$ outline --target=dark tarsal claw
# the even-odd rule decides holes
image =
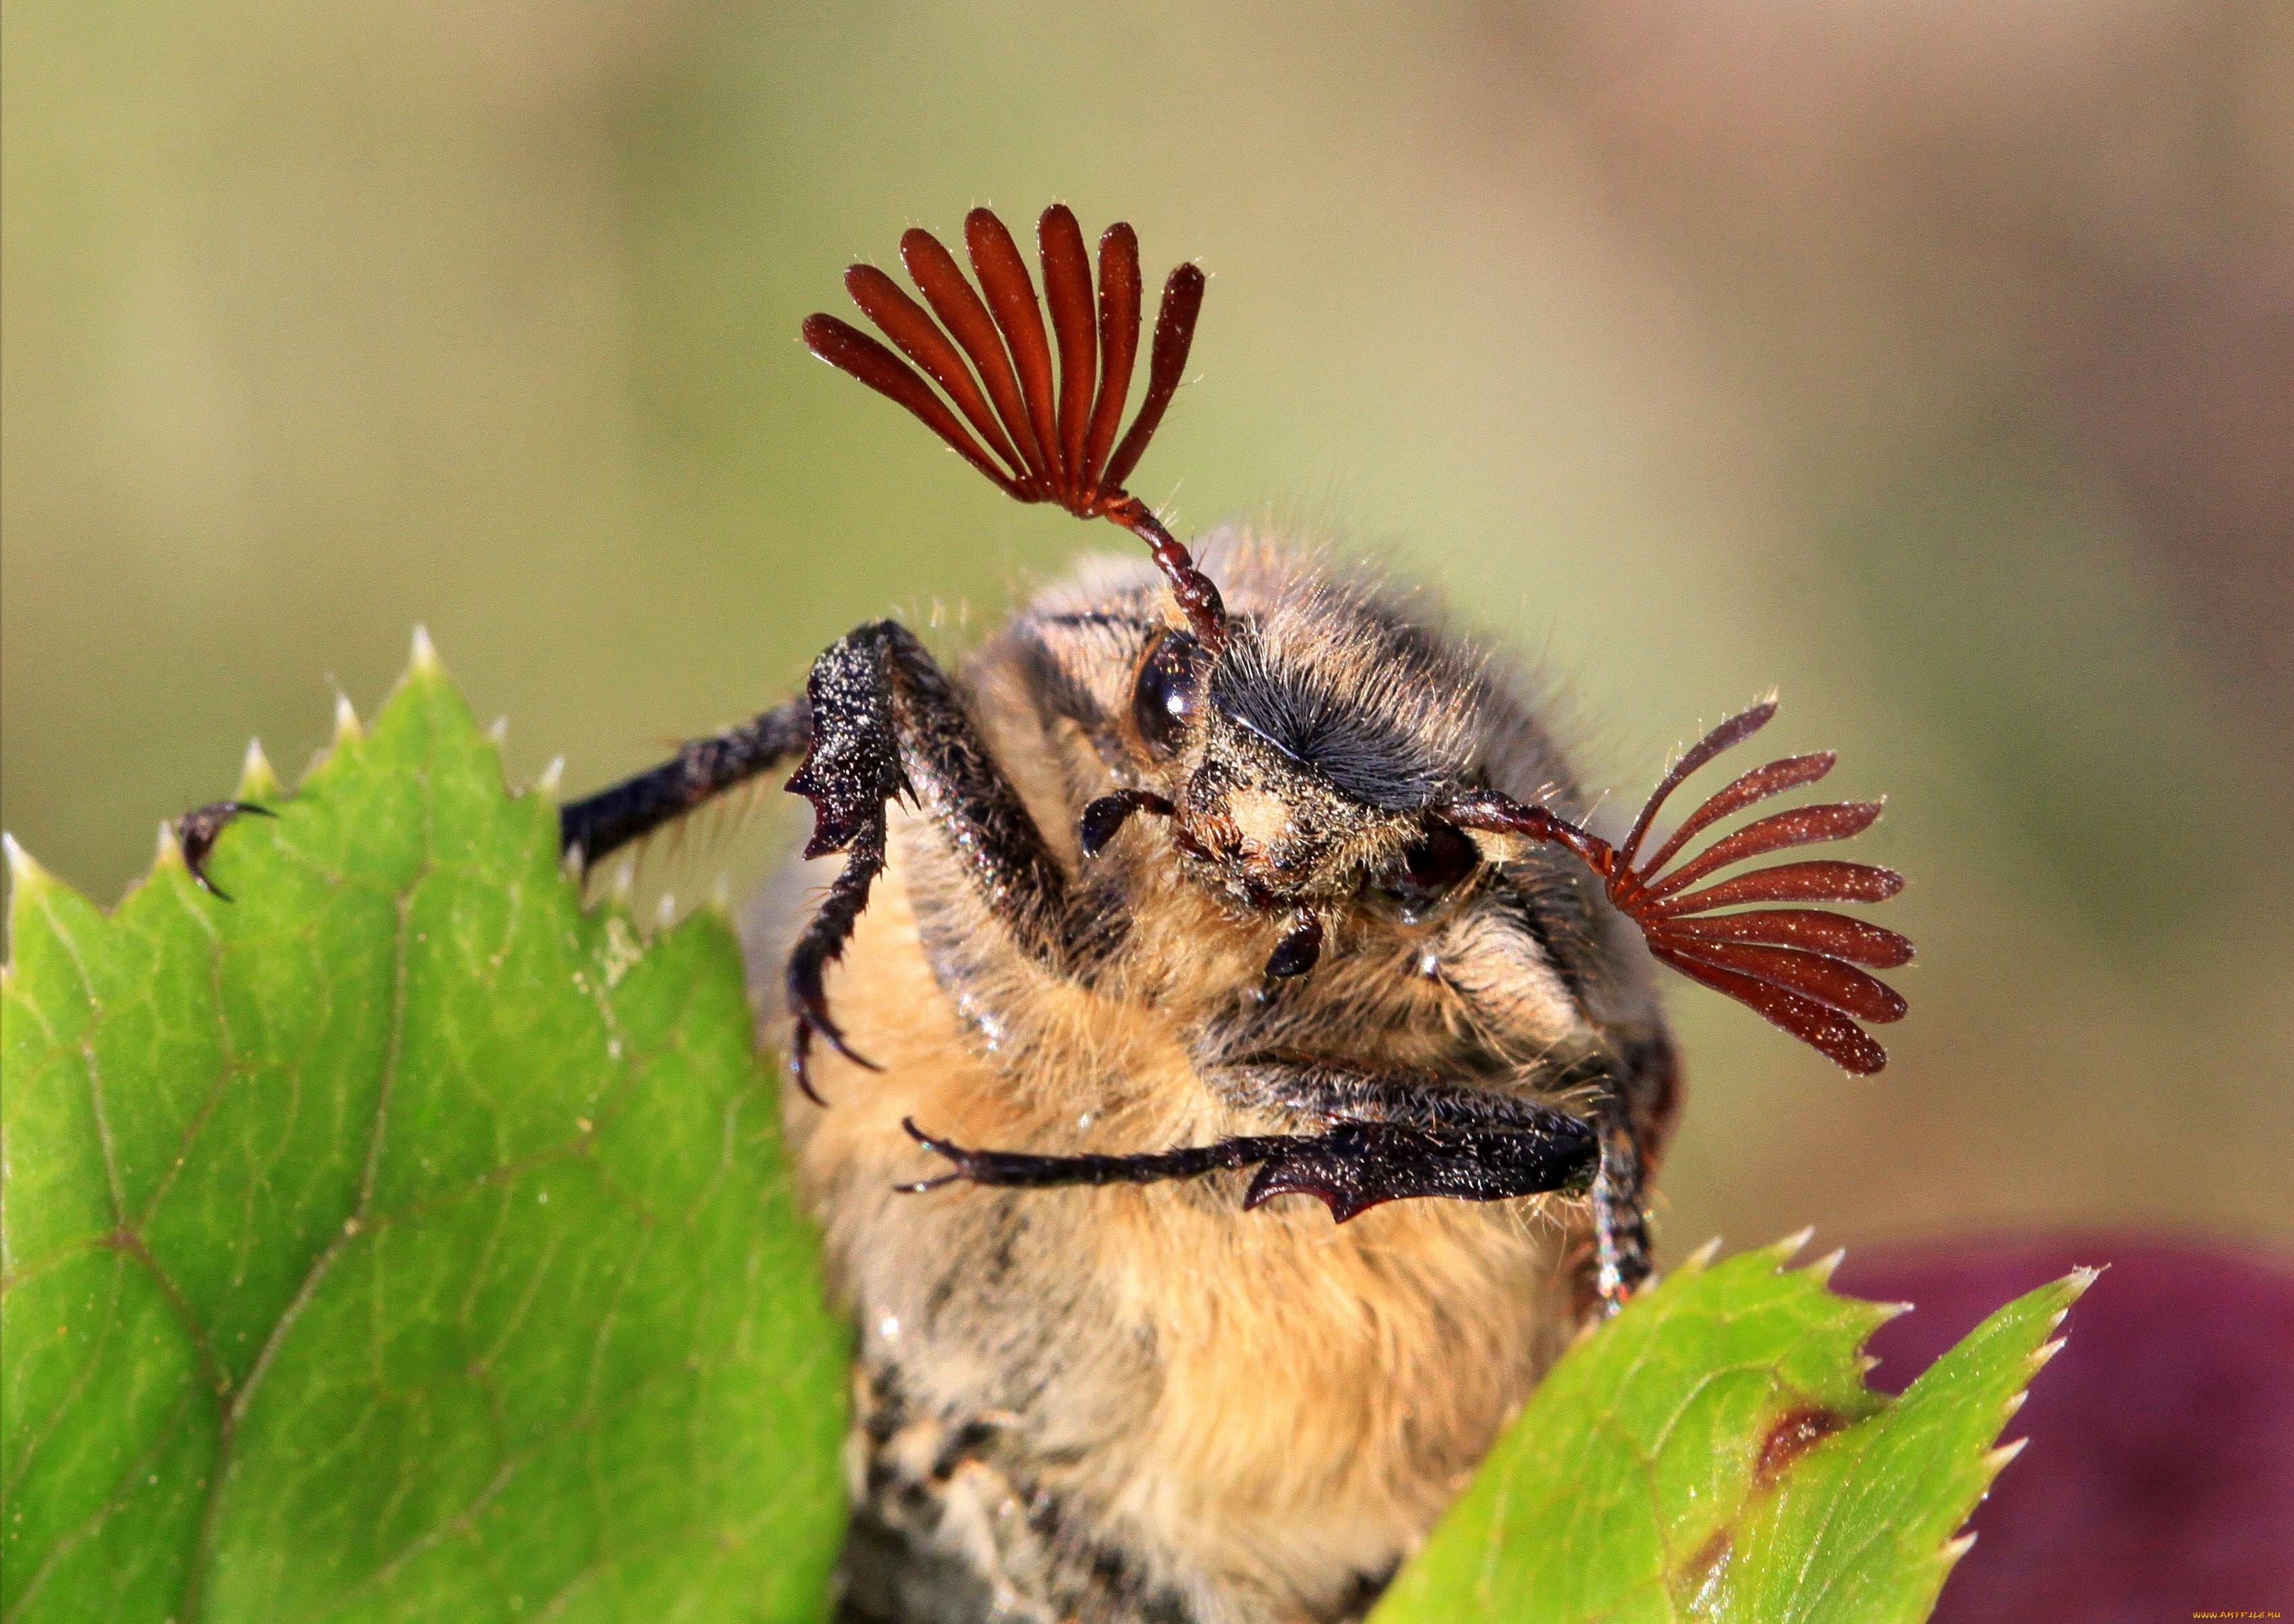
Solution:
[[[827,1009],[824,983],[826,966],[841,958],[867,900],[875,875],[883,868],[887,832],[880,802],[873,816],[862,819],[845,841],[849,855],[844,867],[831,883],[826,898],[791,952],[785,971],[785,1003],[799,1031],[792,1051],[801,1059],[809,1058],[809,1034],[818,1032],[840,1054],[866,1070],[883,1068],[851,1049]]]
[[[239,816],[248,814],[273,818],[278,815],[257,804],[225,800],[200,807],[178,816],[174,826],[187,871],[197,884],[221,900],[232,901],[231,896],[214,884],[206,873],[206,863],[222,831]]]
[[[926,1193],[970,1178],[972,1154],[950,1141],[930,1135],[919,1128],[913,1117],[903,1117],[900,1126],[920,1147],[951,1162],[954,1165],[952,1171],[931,1178],[899,1184],[894,1187],[898,1193]]]
[[[844,1059],[867,1070],[880,1072],[884,1068],[850,1047],[841,1028],[829,1015],[817,966],[791,965],[786,993],[799,1033],[792,1050],[801,1049],[809,1059],[810,1034],[818,1033]]]
[[[809,1059],[813,1026],[800,1016],[794,1020],[788,1052],[788,1061],[791,1079],[808,1100],[825,1109],[826,1102],[812,1084],[809,1075]]]

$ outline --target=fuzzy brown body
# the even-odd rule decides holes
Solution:
[[[1174,619],[1151,569],[1103,561],[1039,598],[963,666],[955,682],[971,719],[1098,930],[1086,974],[1053,970],[1030,956],[929,805],[898,812],[889,862],[828,989],[844,1034],[880,1072],[824,1052],[811,1069],[826,1109],[789,1089],[785,1115],[805,1197],[825,1228],[835,1287],[860,1328],[846,1609],[851,1619],[1337,1620],[1360,1615],[1581,1322],[1587,1299],[1582,1199],[1396,1200],[1341,1225],[1307,1196],[1243,1211],[1244,1173],[1109,1188],[895,1190],[936,1168],[900,1126],[905,1117],[957,1142],[1057,1154],[1150,1150],[1322,1125],[1257,1090],[1242,1057],[1270,1052],[1572,1103],[1589,1079],[1622,1091],[1651,1150],[1672,1109],[1672,1063],[1639,946],[1566,855],[1533,849],[1421,914],[1367,893],[1309,897],[1329,939],[1313,975],[1276,986],[1264,973],[1282,922],[1192,873],[1172,850],[1175,824],[1141,818],[1088,861],[1076,836],[1082,806],[1155,773],[1122,724],[1140,654]],[[1496,669],[1423,621],[1408,599],[1336,577],[1313,556],[1228,534],[1206,556],[1258,651],[1410,732],[1450,773],[1521,797],[1567,801],[1570,779],[1527,703]],[[1218,809],[1229,841],[1280,857],[1282,800],[1242,782]],[[761,910],[758,963],[775,965],[820,873],[800,863]]]

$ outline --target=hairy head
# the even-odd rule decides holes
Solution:
[[[1206,284],[1199,268],[1183,264],[1166,281],[1141,408],[1118,443],[1142,322],[1136,237],[1122,223],[1102,234],[1096,280],[1074,215],[1056,204],[1037,223],[1050,328],[1013,235],[988,209],[969,214],[964,235],[979,292],[930,233],[909,231],[901,256],[931,313],[871,266],[853,266],[846,283],[856,302],[907,358],[826,313],[808,318],[802,334],[816,354],[899,403],[1010,496],[1115,522],[1145,541],[1178,617],[1137,651],[1127,705],[1138,760],[1127,785],[1084,808],[1083,844],[1094,850],[1139,810],[1170,816],[1177,849],[1194,871],[1249,907],[1291,910],[1291,928],[1267,966],[1274,976],[1303,974],[1317,962],[1327,906],[1364,885],[1444,894],[1471,877],[1489,845],[1558,844],[1577,854],[1664,963],[1755,1010],[1852,1071],[1878,1070],[1885,1053],[1856,1023],[1899,1019],[1904,1001],[1858,966],[1886,968],[1910,956],[1903,938],[1839,914],[1794,908],[1697,921],[1688,916],[1744,903],[1881,900],[1901,886],[1892,872],[1855,863],[1786,863],[1676,897],[1688,883],[1741,858],[1858,833],[1879,815],[1877,802],[1841,803],[1769,815],[1660,875],[1688,836],[1729,813],[1822,776],[1830,757],[1792,757],[1749,773],[1712,797],[1646,865],[1633,865],[1652,816],[1685,775],[1767,723],[1773,702],[1732,717],[1683,758],[1620,848],[1557,816],[1542,800],[1474,779],[1476,680],[1363,597],[1318,581],[1253,611],[1229,609],[1226,591],[1125,484],[1181,383]]]

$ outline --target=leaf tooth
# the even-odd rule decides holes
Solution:
[[[1847,1254],[1844,1247],[1838,1247],[1807,1265],[1802,1271],[1818,1286],[1827,1287],[1837,1268]]]
[[[243,800],[262,801],[278,798],[281,792],[281,783],[258,739],[251,736],[242,758],[240,778],[233,798]]]
[[[508,730],[508,719],[506,713],[496,718],[485,729],[483,735],[488,743],[498,749],[507,743]]]
[[[53,874],[43,866],[8,832],[0,831],[0,854],[4,854],[5,866],[15,891],[19,896],[34,895],[58,883]]]
[[[627,906],[633,893],[636,877],[636,865],[633,857],[624,857],[614,868],[608,887],[608,899],[618,906]]]
[[[563,756],[551,759],[533,782],[533,791],[553,801],[560,797],[565,763]]]
[[[1815,1232],[1814,1226],[1810,1225],[1784,1238],[1763,1250],[1771,1258],[1774,1267],[1780,1271],[1810,1243]]]
[[[2010,1420],[2023,1408],[2029,1398],[2029,1389],[2020,1389],[2008,1396],[2003,1406],[2003,1421]]]
[[[338,689],[336,696],[333,743],[338,747],[359,742],[364,735],[364,729],[347,695]]]
[[[2028,1445],[2030,1439],[2026,1436],[1992,1449],[1981,1458],[1981,1466],[1987,1483],[1994,1479],[2012,1462],[2018,1457]]]
[[[1716,1235],[1700,1245],[1681,1262],[1675,1272],[1685,1275],[1700,1272],[1708,1268],[1720,1253],[1723,1238]]]
[[[674,925],[678,917],[678,905],[673,893],[664,892],[659,899],[655,913],[655,922],[658,929],[666,930]]]
[[[412,676],[431,677],[441,673],[443,667],[437,651],[424,624],[417,621],[412,630],[409,668],[409,674]]]
[[[1883,1303],[1851,1296],[1835,1296],[1834,1301],[1842,1308],[1851,1313],[1858,1323],[1859,1347],[1863,1346],[1883,1326],[1909,1311],[1915,1305],[1906,1303]]]
[[[2034,1375],[2058,1354],[2065,1344],[2067,1338],[2055,1337],[2036,1348],[2030,1357],[2030,1367]],[[2054,1323],[2060,1323],[2060,1317]]]
[[[2067,1317],[2070,1308],[2090,1289],[2103,1271],[2100,1267],[2084,1266],[2074,1269],[2061,1283],[2065,1292],[2063,1303],[2048,1322],[2051,1330],[2061,1325]]]
[[[1941,1548],[1940,1555],[1944,1571],[1948,1574],[1976,1543],[1977,1535],[1970,1531],[1946,1542]]]

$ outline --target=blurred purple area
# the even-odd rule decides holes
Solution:
[[[1936,1618],[1942,1624],[2142,1624],[2240,1610],[2294,1610],[2294,1267],[2258,1254],[2122,1234],[2034,1240],[1985,1241],[1850,1255],[1834,1283],[1851,1295],[1916,1303],[1874,1337],[1875,1385],[1897,1391],[2003,1302],[2085,1264],[2108,1267],[2070,1315],[2064,1350],[2042,1371],[2006,1435],[2031,1441],[1971,1521],[1978,1542],[1946,1587]]]

